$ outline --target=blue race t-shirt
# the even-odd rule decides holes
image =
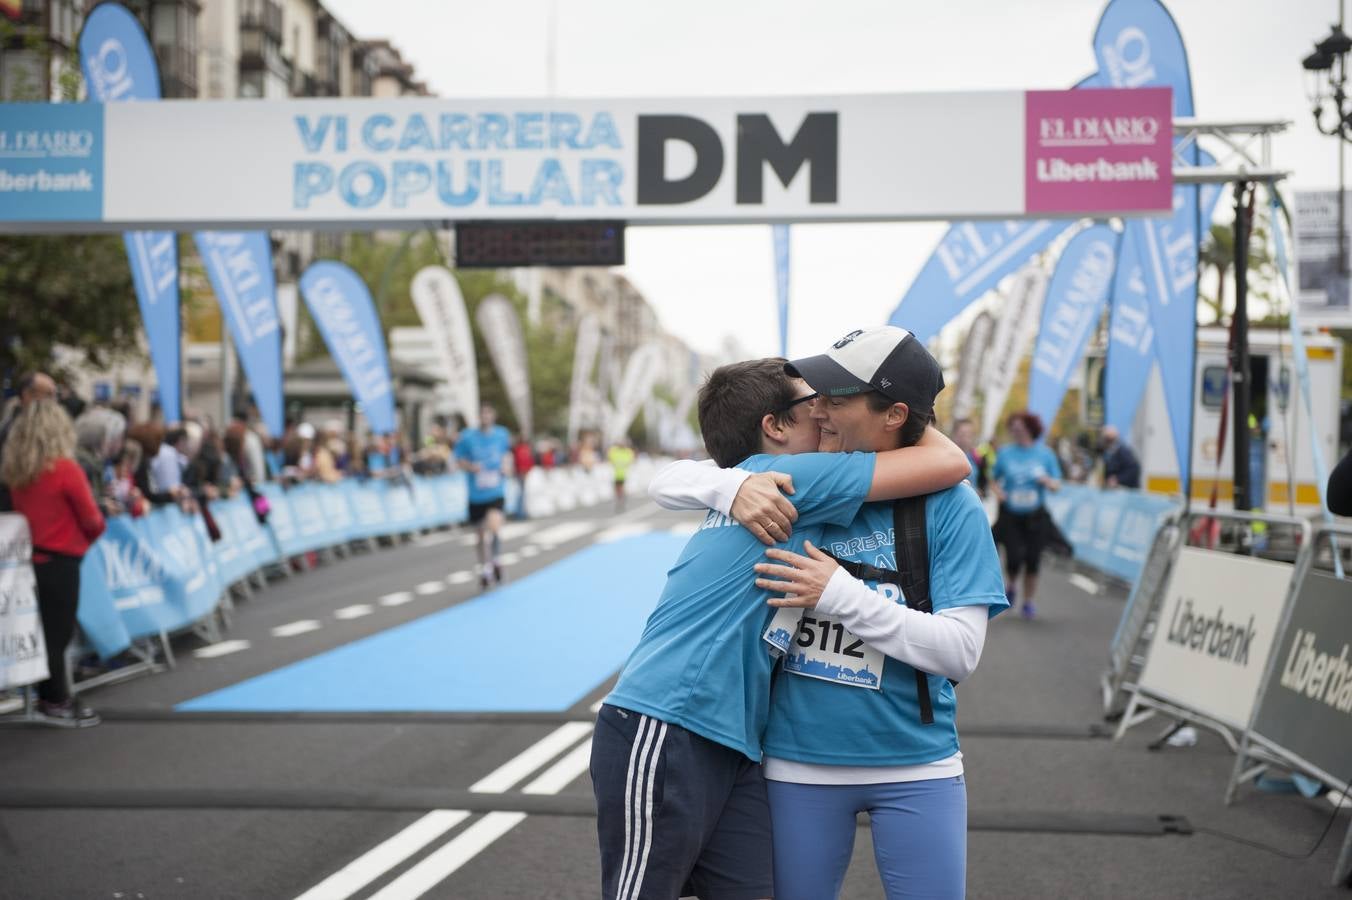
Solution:
[[[1037,511],[1045,504],[1045,489],[1036,479],[1045,476],[1061,479],[1061,471],[1057,457],[1048,447],[1040,443],[1025,447],[1015,444],[1006,445],[999,450],[992,475],[1001,485],[1006,495],[1005,505],[1014,513],[1025,514]]]
[[[847,629],[807,610],[785,660],[785,671],[776,683],[764,745],[767,756],[808,763],[849,766],[889,766],[918,765],[951,757],[959,748],[955,723],[956,695],[946,677],[928,675],[934,723],[922,725],[914,668],[864,645]],[[926,527],[930,561],[930,589],[933,611],[968,605],[986,605],[992,617],[1007,607],[1000,565],[983,506],[972,487],[965,482],[926,498]],[[837,557],[896,571],[896,561],[892,503],[867,503],[849,526],[824,528],[822,547]],[[869,582],[870,586],[905,602],[896,586]]]
[[[771,674],[776,660],[762,634],[776,610],[765,603],[771,594],[755,586],[754,564],[766,561],[764,545],[736,522],[712,510],[683,550],[641,635],[606,702],[675,724],[759,761],[769,705]],[[875,455],[811,453],[795,455],[755,455],[737,466],[750,472],[781,471],[793,477],[793,502],[800,514],[788,543],[781,546],[802,554],[804,540],[818,541],[823,524],[845,524],[854,518],[871,487]]]
[[[457,460],[464,460],[479,464],[480,470],[476,472],[466,472],[469,492],[468,497],[470,503],[485,503],[504,498],[506,480],[502,471],[503,458],[510,450],[510,434],[505,427],[498,425],[487,431],[478,428],[464,430],[455,447],[454,454]]]

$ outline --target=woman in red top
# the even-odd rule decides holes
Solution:
[[[64,652],[74,633],[79,596],[81,558],[106,526],[83,472],[75,459],[75,432],[67,413],[52,399],[27,404],[17,418],[0,457],[0,478],[9,484],[15,510],[27,518],[31,534],[39,609],[42,619],[50,678],[38,685],[39,713],[50,723],[70,727],[97,725],[98,715],[72,701]]]

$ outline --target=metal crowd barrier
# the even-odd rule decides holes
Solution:
[[[1341,565],[1339,541],[1345,546],[1352,541],[1352,526],[1320,524],[1297,564],[1296,572],[1250,718],[1241,737],[1225,797],[1227,805],[1234,802],[1241,784],[1258,777],[1273,763],[1313,777],[1346,796],[1352,789],[1352,658],[1352,584]],[[1352,828],[1350,824],[1334,870],[1332,885],[1345,886],[1352,875]]]
[[[1126,685],[1140,671],[1154,626],[1160,598],[1184,533],[1179,524],[1180,512],[1168,513],[1157,527],[1139,577],[1133,586],[1110,645],[1109,666],[1101,678],[1102,703],[1105,715],[1112,717],[1118,696],[1127,690]]]
[[[1284,557],[1293,554],[1297,562],[1308,552],[1312,530],[1308,520],[1273,514],[1203,510],[1190,512],[1180,520],[1181,539],[1175,542],[1167,573],[1160,572],[1162,587],[1143,600],[1145,611],[1129,610],[1141,631],[1131,644],[1131,657],[1141,659],[1138,671],[1123,675],[1117,685],[1130,695],[1114,738],[1119,741],[1127,731],[1161,713],[1174,720],[1154,744],[1158,745],[1188,723],[1215,730],[1234,751],[1252,713],[1258,687],[1276,642],[1277,625],[1295,590],[1294,568]],[[1189,547],[1189,539],[1206,538],[1208,548]],[[1294,536],[1287,542],[1276,532],[1288,528]],[[1224,619],[1226,603],[1239,615]],[[1265,590],[1279,594],[1280,600],[1263,594]]]

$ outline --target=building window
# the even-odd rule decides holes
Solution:
[[[32,50],[6,50],[0,57],[0,97],[8,101],[43,101],[48,99],[43,56],[40,52]]]
[[[1228,380],[1226,366],[1208,366],[1203,369],[1202,376],[1202,403],[1205,408],[1219,410],[1223,404],[1227,393]]]

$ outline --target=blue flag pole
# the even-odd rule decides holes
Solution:
[[[779,333],[780,339],[779,352],[782,357],[788,358],[787,342],[790,294],[790,233],[788,225],[774,225],[773,232],[776,275]]]

